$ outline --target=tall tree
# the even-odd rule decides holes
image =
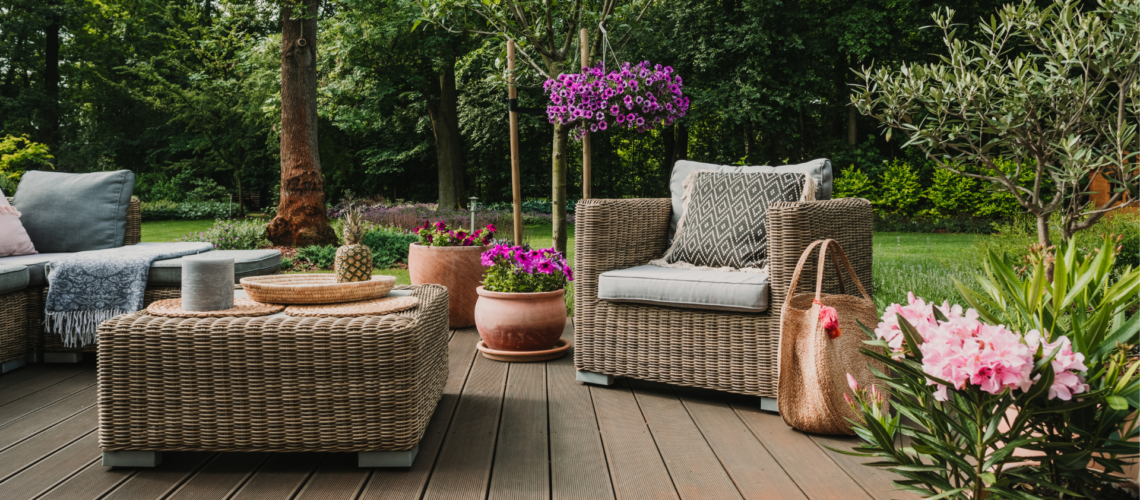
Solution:
[[[302,246],[336,244],[336,235],[328,222],[318,143],[317,84],[317,21],[319,0],[303,0],[296,4],[285,2],[281,8],[281,127],[280,136],[281,182],[280,203],[277,214],[267,227],[267,238],[276,245]]]
[[[428,78],[427,106],[435,140],[439,181],[439,209],[455,208],[463,205],[464,191],[464,169],[462,139],[459,127],[458,104],[458,92],[456,86],[455,64],[456,60],[454,47],[448,46],[437,71],[432,71],[439,74],[434,78]]]
[[[600,30],[624,25],[629,26],[636,24],[652,4],[652,0],[580,0],[557,2],[534,2],[518,0],[505,0],[497,2],[470,2],[463,0],[424,1],[423,7],[426,18],[448,29],[461,31],[470,27],[457,24],[455,19],[465,19],[464,12],[471,12],[478,16],[487,28],[469,29],[475,33],[516,40],[523,64],[533,70],[536,75],[543,78],[553,78],[568,70],[577,71],[572,62],[579,51],[572,43],[577,40],[580,27],[590,27],[594,37],[591,43],[591,53],[598,57],[602,41]],[[556,123],[553,127],[552,172],[552,186],[553,244],[560,251],[565,251],[567,246],[567,220],[566,216],[568,151],[569,127]],[[620,47],[623,39],[615,36],[614,44]],[[632,28],[627,28],[624,40],[632,34]]]

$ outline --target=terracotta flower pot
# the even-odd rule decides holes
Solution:
[[[491,349],[505,351],[537,351],[551,349],[560,338],[566,323],[567,312],[564,297],[564,290],[533,293],[508,293],[488,291],[481,286],[477,288],[478,298],[475,309],[475,321],[482,340]]]
[[[449,328],[465,328],[475,325],[475,305],[478,298],[476,290],[482,283],[484,268],[481,263],[481,254],[489,248],[485,246],[425,246],[414,242],[409,249],[408,265],[411,283],[415,285],[426,284],[438,284],[447,288],[449,296]]]

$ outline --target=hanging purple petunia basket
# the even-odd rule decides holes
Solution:
[[[606,73],[603,62],[574,74],[563,74],[544,83],[544,88],[551,100],[547,108],[549,122],[573,125],[572,137],[579,140],[585,132],[605,131],[610,126],[632,128],[642,132],[669,125],[685,114],[689,107],[689,99],[683,96],[681,76],[673,74],[673,69],[644,61],[634,66],[627,62],[620,69]]]

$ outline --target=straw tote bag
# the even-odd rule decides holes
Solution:
[[[857,416],[843,398],[849,392],[846,374],[853,375],[861,387],[869,387],[876,379],[867,365],[873,363],[879,372],[886,373],[886,367],[859,352],[865,337],[855,321],[871,326],[877,323],[877,308],[859,280],[838,242],[829,239],[813,242],[803,253],[794,271],[787,298],[782,308],[779,363],[778,402],[779,412],[787,424],[801,431],[818,434],[854,434],[847,419]],[[815,289],[814,293],[795,293],[805,263],[816,246],[820,246]],[[839,278],[841,294],[821,294],[828,247],[833,247],[831,261]],[[861,293],[861,297],[846,294],[839,259],[843,263],[847,274]],[[823,306],[834,308],[838,321],[838,329],[832,321],[820,320]]]

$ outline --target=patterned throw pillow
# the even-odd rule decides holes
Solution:
[[[0,237],[0,257],[34,254],[38,253],[29,238],[20,220],[20,212],[10,206],[4,193],[0,190]]]
[[[771,203],[779,201],[799,202],[803,197],[806,182],[805,173],[724,173],[700,171],[691,174],[686,191],[685,212],[678,224],[677,233],[664,259],[668,264],[683,263],[695,266],[743,268],[761,268],[767,264],[766,224],[767,210]]]

